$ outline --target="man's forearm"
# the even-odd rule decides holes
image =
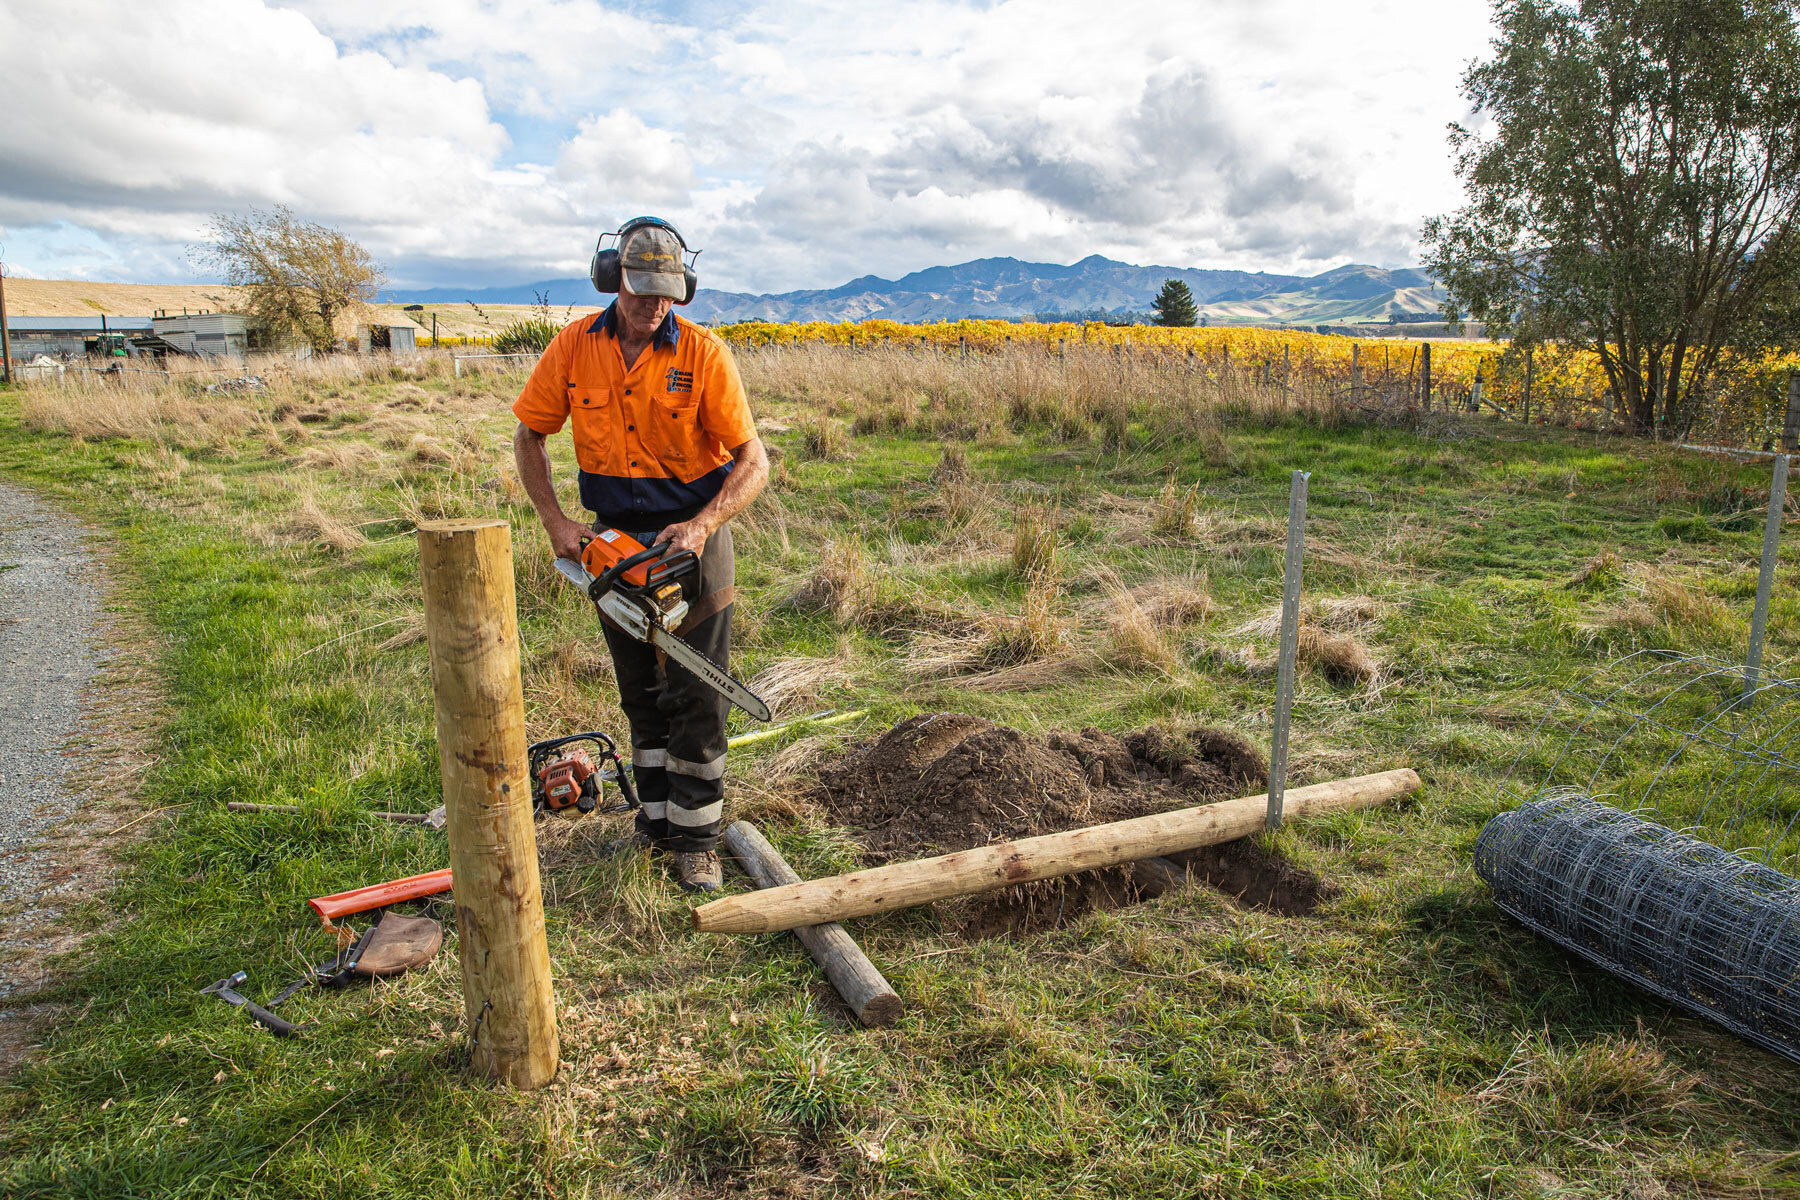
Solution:
[[[521,423],[514,434],[515,464],[520,480],[540,519],[547,524],[554,518],[566,518],[556,494],[552,477],[546,437]]]
[[[705,523],[707,529],[715,531],[744,510],[764,488],[769,470],[767,453],[758,437],[738,449],[734,456],[736,463],[733,470],[727,475],[719,493],[695,518]]]

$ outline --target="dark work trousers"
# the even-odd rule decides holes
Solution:
[[[669,851],[713,850],[721,832],[726,748],[725,722],[730,702],[671,658],[660,662],[656,650],[603,622],[620,694],[620,704],[630,724],[633,773],[641,804],[636,827]],[[696,616],[724,601],[722,609],[676,631],[682,639],[723,668],[728,668],[731,610],[735,574],[732,532],[728,524],[710,538],[701,557],[700,584],[689,599]],[[658,530],[627,531],[649,546]]]

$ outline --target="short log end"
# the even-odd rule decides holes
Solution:
[[[867,1001],[858,1015],[861,1023],[868,1027],[883,1027],[893,1024],[903,1015],[905,1006],[901,998],[893,992],[886,992],[875,995]]]

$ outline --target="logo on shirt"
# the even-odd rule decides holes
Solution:
[[[693,392],[693,372],[670,368],[666,377],[666,392]]]

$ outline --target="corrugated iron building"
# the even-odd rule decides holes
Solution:
[[[163,343],[161,347],[148,347],[165,353],[172,350],[180,353],[205,356],[242,358],[248,351],[248,323],[246,317],[230,313],[196,313],[173,316],[160,313],[151,319],[154,339]]]
[[[151,318],[95,314],[91,316],[8,316],[6,322],[13,359],[28,360],[39,355],[62,356],[112,356],[115,350],[123,350],[128,356],[135,353],[132,340],[151,331]]]

